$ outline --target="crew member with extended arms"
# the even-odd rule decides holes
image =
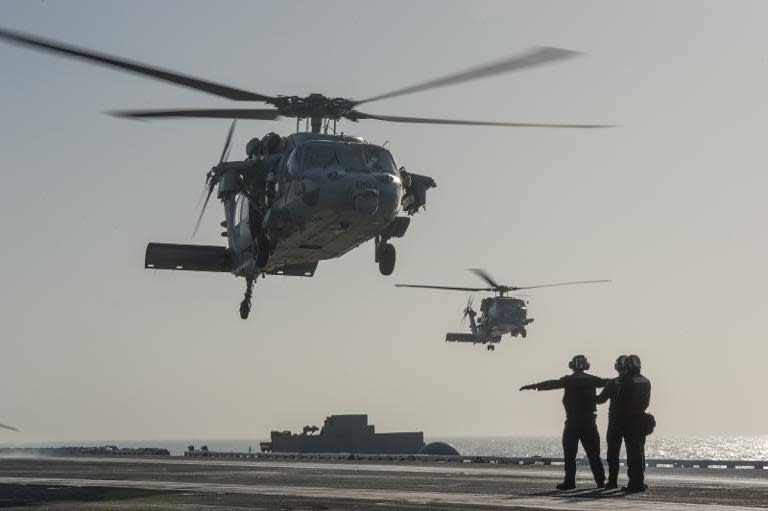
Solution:
[[[564,389],[563,403],[566,413],[566,418],[562,440],[564,455],[565,477],[563,483],[556,485],[559,490],[575,489],[576,462],[579,440],[587,455],[594,478],[598,488],[605,487],[605,473],[600,457],[600,438],[596,423],[596,388],[605,386],[608,380],[591,375],[585,372],[591,367],[585,355],[575,355],[568,365],[573,372],[556,380],[550,380],[521,387],[520,391],[534,389],[540,391],[547,390]]]
[[[596,399],[597,404],[602,404],[610,400],[608,419],[608,425],[606,435],[607,448],[608,478],[605,489],[614,489],[618,488],[618,477],[620,461],[620,452],[622,441],[622,434],[618,424],[618,419],[617,415],[618,405],[617,397],[619,384],[621,378],[626,372],[623,366],[626,356],[621,354],[615,361],[614,368],[617,372],[618,376],[607,383]]]

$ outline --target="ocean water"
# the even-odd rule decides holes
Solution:
[[[646,453],[647,458],[682,459],[755,460],[768,460],[768,435],[750,436],[676,436],[650,435],[647,440]],[[426,441],[444,441],[450,443],[463,455],[522,456],[562,457],[560,438],[552,436],[528,436],[512,437],[502,436],[500,437],[427,437]],[[159,447],[169,449],[173,455],[182,455],[189,445],[194,445],[197,449],[206,444],[211,451],[225,451],[247,452],[250,446],[256,453],[259,449],[259,442],[265,439],[191,439],[189,440],[157,440],[69,441],[47,442],[24,444],[6,444],[0,443],[0,447],[26,446],[31,447],[50,447],[86,445],[90,446],[113,445],[120,447]],[[602,455],[605,456],[605,445],[603,440]],[[580,456],[584,455],[580,448]]]

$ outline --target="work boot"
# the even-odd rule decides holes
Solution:
[[[607,490],[611,490],[619,488],[618,487],[617,481],[609,479],[607,483],[604,488]]]
[[[599,480],[595,482],[598,489],[602,489],[606,487],[605,480]]]
[[[645,492],[647,489],[647,484],[642,483],[644,484],[638,485],[630,485],[621,488],[621,491],[627,493],[632,493]]]
[[[575,488],[576,487],[575,482],[564,482],[559,484],[555,487],[559,490],[570,490]]]

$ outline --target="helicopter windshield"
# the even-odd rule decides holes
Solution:
[[[392,156],[387,150],[377,146],[362,144],[355,144],[319,141],[304,143],[299,149],[300,153],[301,170],[318,169],[342,169],[347,171],[370,172],[383,172],[396,175],[397,171]]]
[[[507,299],[508,300],[500,300],[496,302],[496,307],[499,312],[506,313],[511,313],[522,310],[526,310],[527,308],[524,301],[515,299],[511,300]]]

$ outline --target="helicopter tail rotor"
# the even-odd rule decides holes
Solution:
[[[461,322],[461,326],[463,326],[466,322],[466,320],[468,316],[472,310],[473,299],[473,295],[470,295],[469,300],[468,298],[467,304],[463,312],[463,314]]]
[[[207,192],[199,215],[192,234],[192,238],[196,235],[202,220],[207,205],[214,189],[219,180],[220,176],[217,170],[219,165],[220,165],[228,159],[234,130],[236,125],[236,120],[233,120],[227,134],[218,165],[210,170],[206,175]]]

